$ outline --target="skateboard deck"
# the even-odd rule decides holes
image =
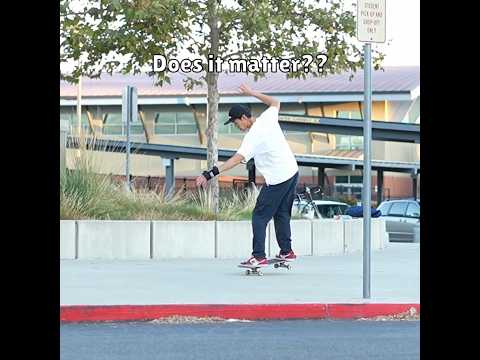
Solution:
[[[263,272],[259,269],[266,266],[245,265],[238,265],[238,267],[247,269],[245,272],[246,275],[255,275],[262,276]],[[291,270],[291,265],[287,263],[289,262],[287,260],[283,260],[272,258],[274,259],[268,259],[267,261],[268,265],[269,265],[273,264],[276,269],[281,267],[286,269]]]

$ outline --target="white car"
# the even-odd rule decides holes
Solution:
[[[383,201],[377,208],[382,214],[381,216],[385,218],[386,222],[386,230],[389,235],[389,241],[396,242],[411,242],[416,241],[415,236],[419,234],[420,226],[420,202],[418,201],[408,199]]]
[[[345,203],[333,201],[319,200],[313,200],[320,214],[321,218],[326,219],[337,219],[346,218],[351,219],[352,217],[348,215],[345,215],[345,211],[349,208],[349,205]],[[298,198],[294,200],[292,211],[292,215],[300,215],[305,218],[311,219],[316,218],[315,211],[312,205],[308,201],[303,199],[299,202]]]

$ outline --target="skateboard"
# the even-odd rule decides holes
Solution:
[[[238,267],[243,268],[248,268],[245,272],[246,275],[254,275],[263,276],[263,272],[259,269],[263,266],[243,265],[238,265]],[[267,260],[268,264],[269,265],[273,264],[276,269],[282,267],[280,268],[285,268],[289,270],[291,270],[291,264],[287,264],[287,260],[283,260],[272,258],[274,259],[269,259]]]

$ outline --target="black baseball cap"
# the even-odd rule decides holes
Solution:
[[[232,106],[229,111],[229,117],[230,117],[228,121],[223,124],[226,125],[232,122],[234,122],[235,119],[240,118],[243,116],[241,115],[246,115],[247,117],[251,117],[251,112],[249,108],[243,105],[235,104],[237,105]]]

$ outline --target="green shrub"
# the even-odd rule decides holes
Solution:
[[[76,168],[73,170],[68,170],[60,178],[60,218],[65,219],[108,218],[114,207],[117,190],[108,177],[94,172],[92,163],[88,159],[81,157],[75,161]]]
[[[258,188],[251,188],[244,192],[229,190],[220,198],[218,215],[210,209],[210,197],[206,189],[198,189],[182,193],[181,191],[170,196],[166,196],[164,191],[157,192],[144,189],[135,189],[131,191],[127,191],[123,184],[116,184],[110,176],[97,173],[95,164],[90,152],[82,149],[74,162],[75,169],[66,171],[60,180],[60,219],[131,220],[250,220],[258,194]]]

